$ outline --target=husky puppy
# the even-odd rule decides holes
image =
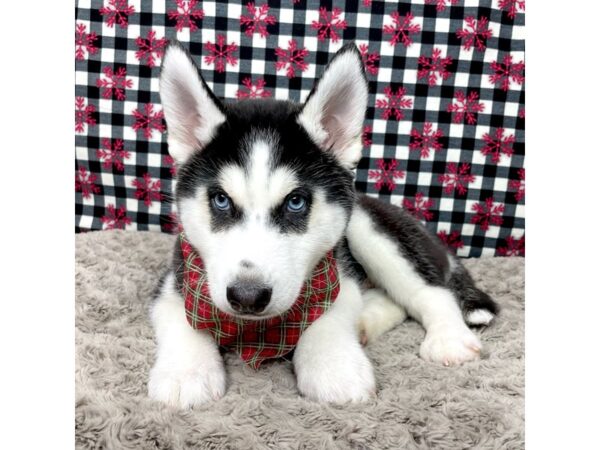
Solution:
[[[448,366],[479,358],[482,345],[468,325],[488,325],[498,310],[491,298],[476,287],[464,267],[418,221],[398,207],[355,193],[353,171],[362,154],[361,137],[369,90],[359,52],[353,43],[339,49],[303,105],[265,98],[224,104],[211,92],[186,49],[173,42],[164,55],[160,76],[160,94],[168,129],[169,152],[178,164],[176,201],[185,236],[204,262],[212,304],[222,313],[247,320],[263,320],[284,314],[292,308],[304,283],[323,256],[333,249],[339,273],[339,294],[330,308],[301,333],[292,357],[299,393],[313,400],[339,403],[363,401],[375,394],[374,370],[361,344],[382,334],[409,316],[420,322],[427,332],[419,353],[423,359]],[[182,289],[182,252],[177,244],[171,270],[163,279],[150,314],[158,345],[155,364],[149,375],[149,397],[178,407],[188,407],[219,398],[226,392],[226,372],[218,344],[209,332],[192,328],[186,319]]]

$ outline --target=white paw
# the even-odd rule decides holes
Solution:
[[[375,396],[375,380],[372,365],[360,346],[354,341],[349,347],[326,358],[315,358],[311,361],[303,364],[295,361],[298,388],[303,395],[312,400],[340,404],[350,402],[363,402]]]
[[[219,399],[225,394],[225,371],[222,365],[217,365],[212,367],[198,367],[187,369],[174,369],[157,366],[153,367],[149,375],[148,392],[150,398],[179,408],[188,408]]]
[[[360,340],[360,344],[364,345],[375,340],[384,333],[393,328],[405,320],[407,317],[406,311],[400,306],[396,304],[380,289],[370,289],[363,293],[363,298],[364,306],[360,316],[358,324]]]
[[[425,360],[440,363],[446,366],[457,365],[467,361],[479,359],[482,346],[477,336],[467,327],[462,323],[460,327],[456,325],[430,329],[420,347],[420,356]]]

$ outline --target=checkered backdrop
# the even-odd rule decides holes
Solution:
[[[363,135],[364,155],[357,168],[356,187],[360,191],[406,208],[460,256],[501,255],[524,255],[524,0],[416,0],[411,2],[282,0],[253,2],[79,0],[76,9],[75,59],[76,75],[75,122],[76,146],[76,231],[112,229],[177,231],[177,224],[172,199],[175,168],[168,154],[158,88],[158,69],[167,40],[177,39],[188,48],[217,96],[228,99],[270,96],[279,99],[303,100],[333,54],[347,41],[354,40],[361,49],[370,85],[369,106]]]

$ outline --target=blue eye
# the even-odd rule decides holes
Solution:
[[[303,212],[306,208],[306,200],[303,196],[295,194],[289,197],[287,201],[287,210],[294,213]]]
[[[222,193],[217,193],[212,199],[213,205],[219,210],[224,211],[229,210],[231,205],[230,198],[229,200],[228,196]]]

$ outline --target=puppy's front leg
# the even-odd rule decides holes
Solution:
[[[189,325],[185,316],[184,300],[175,288],[174,276],[171,272],[166,278],[151,314],[158,346],[156,362],[149,375],[148,390],[150,398],[175,406],[186,408],[220,398],[225,393],[225,372],[222,358],[214,341],[208,332],[194,329]]]
[[[302,394],[314,400],[338,403],[364,401],[375,394],[375,380],[372,366],[359,342],[357,330],[357,323],[362,307],[362,297],[357,283],[353,279],[340,275],[341,288],[337,299],[329,311],[324,314],[303,333],[295,351],[293,360],[299,389]]]

